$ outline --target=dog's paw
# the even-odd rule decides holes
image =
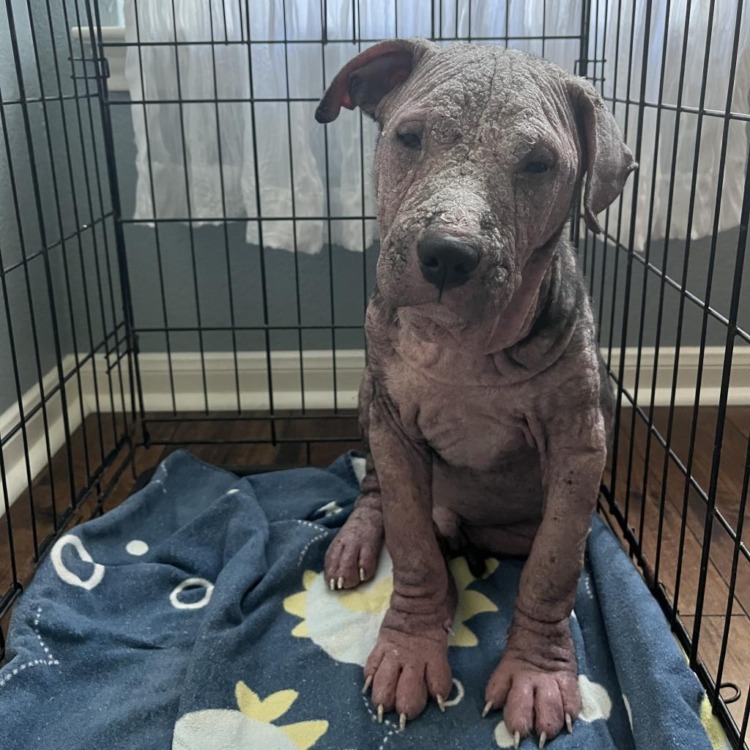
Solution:
[[[325,557],[325,576],[332,590],[351,589],[372,578],[375,573],[383,540],[383,527],[382,514],[379,510],[368,508],[355,508],[350,517],[331,543]]]
[[[533,733],[537,735],[539,748],[544,747],[547,741],[553,739],[566,727],[568,732],[572,731],[572,723],[580,713],[581,701],[576,673],[567,670],[545,671],[518,657],[507,655],[501,661],[489,680],[485,693],[485,715],[491,710],[503,708],[503,718],[507,729],[516,739],[516,747],[522,738]]]
[[[382,721],[384,713],[395,710],[399,717],[399,724],[403,730],[407,720],[417,717],[424,709],[430,696],[434,698],[442,711],[444,708],[444,700],[452,690],[452,678],[447,656],[447,634],[443,629],[427,630],[419,635],[410,634],[388,628],[381,628],[378,640],[365,666],[365,687],[372,686],[371,701],[377,712],[378,720]]]

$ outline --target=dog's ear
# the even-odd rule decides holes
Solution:
[[[569,87],[582,147],[586,178],[584,194],[584,217],[587,225],[594,232],[602,231],[596,216],[613,202],[622,191],[628,176],[637,166],[632,153],[624,141],[616,121],[593,86],[583,78],[570,78]]]
[[[437,47],[430,42],[422,39],[398,39],[381,42],[365,50],[347,63],[337,74],[324,95],[315,112],[315,119],[321,123],[331,122],[338,117],[341,107],[352,109],[357,106],[373,118],[376,108],[381,100],[409,77],[419,61],[426,52]]]

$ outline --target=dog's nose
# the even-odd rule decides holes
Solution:
[[[478,266],[480,259],[480,253],[478,247],[467,240],[435,233],[427,231],[418,242],[417,251],[421,272],[426,280],[441,289],[460,286],[468,280],[471,274]]]

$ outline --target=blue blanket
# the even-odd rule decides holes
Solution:
[[[358,460],[346,455],[327,470],[305,469],[240,478],[202,463],[186,453],[174,453],[160,466],[150,483],[116,510],[78,527],[58,541],[14,611],[9,640],[10,660],[0,672],[0,749],[5,750],[130,750],[172,748],[176,750],[303,750],[307,748],[354,750],[413,748],[510,748],[513,742],[497,712],[481,720],[484,684],[501,655],[522,563],[490,560],[486,576],[476,580],[461,557],[450,564],[461,594],[450,652],[455,684],[445,715],[433,704],[401,733],[392,715],[379,725],[362,690],[362,666],[376,637],[392,586],[390,560],[383,552],[375,580],[350,593],[331,593],[321,575],[324,553],[337,528],[345,520],[358,493]],[[610,531],[595,518],[571,624],[578,654],[583,710],[571,736],[564,734],[548,745],[553,750],[716,750],[727,747],[701,688],[670,633],[662,613]],[[530,737],[521,747],[537,747]]]

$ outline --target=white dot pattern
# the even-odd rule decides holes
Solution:
[[[12,678],[28,668],[39,666],[57,666],[61,663],[51,653],[49,648],[42,638],[39,629],[39,624],[42,611],[42,607],[38,607],[35,613],[33,625],[33,629],[39,643],[46,657],[33,660],[20,665],[0,678],[0,688],[4,687]]]

